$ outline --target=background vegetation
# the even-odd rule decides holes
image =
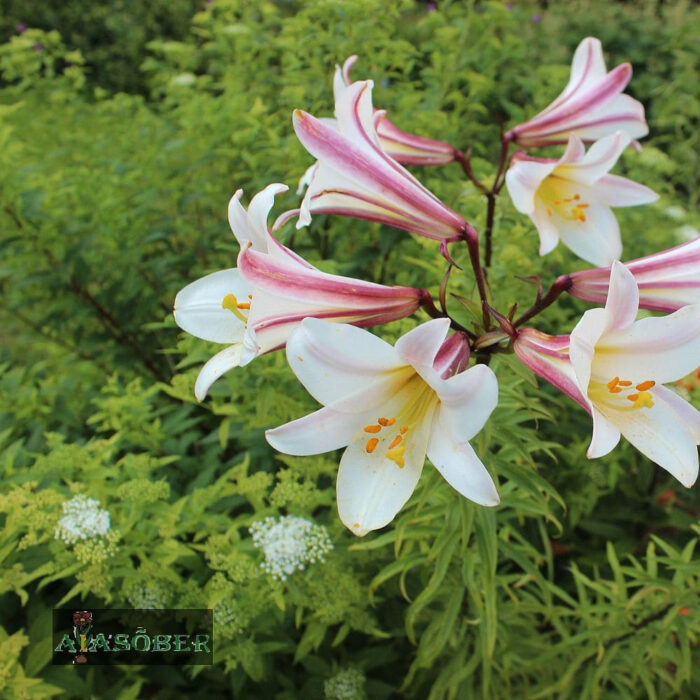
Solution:
[[[334,495],[337,455],[293,459],[276,453],[264,441],[263,430],[304,414],[315,406],[285,364],[283,352],[269,355],[217,382],[208,401],[197,405],[192,390],[198,369],[216,348],[177,331],[170,310],[177,290],[205,273],[234,265],[237,247],[225,221],[228,197],[241,186],[249,197],[271,181],[290,184],[275,213],[296,205],[295,183],[311,160],[294,137],[290,116],[296,106],[320,115],[332,113],[332,67],[354,52],[361,56],[353,76],[375,79],[375,100],[401,128],[474,149],[474,168],[486,179],[494,173],[499,118],[512,125],[540,111],[566,84],[573,48],[588,34],[602,39],[609,67],[630,60],[636,72],[628,92],[644,103],[652,132],[641,153],[626,153],[617,172],[641,181],[662,195],[655,205],[618,211],[627,259],[667,247],[698,233],[698,170],[697,7],[689,2],[439,2],[437,8],[407,0],[215,0],[211,2],[51,2],[3,0],[0,24],[0,291],[0,479],[0,694],[4,697],[179,697],[195,692],[212,697],[281,698],[440,698],[691,697],[700,695],[698,667],[698,498],[624,443],[600,461],[585,459],[591,419],[572,402],[536,380],[511,355],[497,358],[501,403],[474,446],[498,481],[503,503],[493,510],[476,507],[454,493],[428,464],[415,495],[390,527],[357,541],[337,519]],[[55,606],[214,607],[217,642],[213,667],[59,667],[50,665],[50,612]],[[323,270],[436,290],[443,271],[436,244],[376,224],[318,216],[308,230],[283,229],[281,238]],[[582,265],[564,247],[540,260],[536,232],[503,195],[499,203],[491,284],[499,306],[529,305],[535,289],[513,277],[538,273],[546,281]],[[248,530],[252,523],[289,513],[324,526],[334,546],[324,559],[280,581],[266,573]],[[426,185],[478,227],[484,222],[484,201],[454,165],[419,172]],[[63,503],[82,493],[110,512],[111,530],[75,544],[56,536]],[[587,305],[568,298],[537,320],[542,331],[568,333]],[[391,341],[416,322],[407,319],[376,331]],[[471,298],[473,282],[466,274],[453,290]],[[681,388],[699,406],[696,378]],[[452,310],[469,324],[469,309]]]

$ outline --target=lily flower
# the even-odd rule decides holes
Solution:
[[[245,365],[261,354],[283,347],[290,333],[307,316],[366,326],[389,322],[415,313],[427,291],[406,287],[392,287],[325,273],[312,266],[276,240],[267,230],[267,218],[276,194],[287,190],[286,185],[272,184],[252,198],[247,212],[240,204],[241,190],[237,191],[229,205],[229,223],[242,249],[238,259],[238,267],[212,273],[190,284],[178,293],[174,306],[175,320],[180,327],[199,338],[229,345],[205,363],[195,383],[195,396],[202,401],[214,381],[234,367]]]
[[[667,250],[624,263],[637,281],[639,292],[639,306],[646,309],[671,313],[687,305],[700,303],[700,237]],[[603,304],[608,294],[610,275],[610,267],[581,271],[570,274],[571,285],[567,291],[575,297],[594,303]]]
[[[376,130],[382,150],[393,159],[402,164],[424,165],[442,165],[452,162],[455,158],[456,151],[449,143],[420,136],[399,129],[386,117],[386,111],[375,109],[374,112],[377,117]],[[342,69],[337,66],[334,78],[334,94],[337,101],[342,94],[343,89],[351,85],[350,70],[357,60],[358,56],[352,55],[344,63]]]
[[[296,455],[319,454],[347,446],[341,460],[337,480],[338,509],[341,520],[358,537],[389,523],[410,497],[421,474],[426,454],[451,486],[462,495],[482,505],[494,506],[500,501],[492,479],[467,441],[479,432],[497,404],[497,380],[491,369],[481,364],[461,372],[468,358],[466,339],[461,333],[447,337],[450,319],[435,319],[423,324],[401,337],[393,347],[371,333],[348,325],[330,324],[308,317],[287,342],[287,357],[293,371],[307,390],[324,407],[311,414],[266,432],[267,441],[281,452]]]
[[[376,221],[444,242],[457,240],[463,237],[467,224],[461,216],[445,205],[404,168],[383,151],[377,132],[377,125],[384,113],[374,111],[372,104],[372,81],[358,81],[346,86],[339,86],[336,101],[336,123],[331,124],[300,110],[294,111],[293,122],[295,131],[302,144],[319,162],[305,177],[311,181],[301,205],[297,228],[309,225],[312,213],[333,213]]]
[[[686,487],[692,486],[698,475],[698,446],[700,442],[700,412],[664,385],[684,377],[700,365],[700,304],[685,306],[671,315],[635,320],[639,305],[639,293],[633,274],[617,260],[612,266],[609,291],[605,307],[587,311],[569,336],[546,336],[531,329],[523,329],[514,343],[516,354],[530,368],[586,407],[593,419],[593,433],[587,456],[597,458],[609,453],[623,436],[642,453],[670,473]]]
[[[642,104],[628,95],[622,94],[632,75],[632,66],[625,62],[608,73],[605,65],[600,40],[588,36],[578,45],[573,58],[570,80],[563,92],[546,108],[532,119],[510,130],[505,137],[526,148],[566,143],[572,133],[587,142],[610,135],[617,131],[623,131],[632,139],[641,138],[649,133]]]
[[[621,255],[622,245],[618,223],[610,207],[633,206],[654,201],[659,197],[651,189],[622,177],[607,174],[629,142],[629,136],[621,131],[595,142],[586,153],[582,140],[572,134],[564,154],[559,160],[530,157],[521,152],[516,154],[506,175],[506,184],[513,203],[517,210],[530,216],[540,236],[540,256],[552,251],[560,240],[578,256],[598,266],[608,266]]]

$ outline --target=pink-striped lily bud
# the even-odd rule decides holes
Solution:
[[[518,335],[513,344],[513,348],[517,357],[532,371],[560,390],[590,412],[588,405],[578,387],[569,356],[570,335],[551,336],[533,328],[523,328],[518,331]]]
[[[287,189],[285,185],[270,185],[252,199],[247,211],[240,204],[240,189],[229,204],[229,221],[241,248],[237,267],[212,273],[188,285],[177,294],[174,306],[175,321],[183,329],[199,338],[228,345],[204,365],[195,384],[195,394],[199,401],[204,398],[214,381],[234,367],[244,366],[261,354],[284,347],[288,337],[304,318],[311,317],[365,327],[384,323],[411,315],[417,310],[427,291],[409,287],[392,287],[325,273],[312,266],[276,240],[267,229],[267,220],[275,195]]]
[[[439,241],[452,241],[462,238],[468,224],[463,218],[443,203],[382,149],[377,132],[377,123],[384,117],[382,112],[373,110],[371,93],[373,85],[371,81],[359,81],[346,86],[340,86],[336,102],[336,124],[332,125],[298,109],[294,112],[293,121],[296,134],[304,146],[319,161],[310,176],[310,183],[302,203],[297,228],[309,225],[312,214],[327,213],[344,215],[383,223]]]
[[[464,332],[459,331],[449,335],[440,347],[435,357],[433,364],[433,368],[442,379],[447,379],[464,371],[469,363],[470,355],[470,351],[468,337]]]
[[[440,165],[452,162],[455,158],[456,151],[449,143],[416,135],[399,129],[383,113],[376,123],[376,128],[381,147],[387,154],[401,164],[426,165]],[[353,55],[344,62],[342,69],[337,66],[334,81],[334,92],[337,99],[343,88],[352,84],[349,71],[356,62],[358,57]]]
[[[624,263],[638,284],[640,308],[671,313],[687,305],[700,303],[700,237],[691,241],[663,251]],[[605,303],[608,294],[610,279],[610,267],[576,272],[570,275],[572,285],[567,291],[574,296],[583,300],[601,305]]]
[[[527,148],[567,143],[569,137],[572,133],[585,141],[593,141],[622,130],[633,140],[647,135],[648,129],[642,104],[628,95],[622,94],[632,75],[632,66],[625,62],[608,73],[605,65],[600,41],[589,36],[579,44],[573,58],[570,80],[563,92],[546,108],[532,119],[510,130],[505,137]]]

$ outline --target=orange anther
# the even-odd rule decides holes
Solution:
[[[402,441],[402,437],[403,436],[399,435],[390,444],[388,449],[391,450],[398,446],[401,442]]]
[[[590,205],[586,203],[583,203],[576,206],[580,209],[590,208]]]
[[[619,381],[619,385],[624,387],[628,387],[632,385],[632,382],[627,380],[622,380],[624,381]]]
[[[655,381],[651,380],[648,380],[636,385],[636,389],[640,391],[646,391],[655,386]]]
[[[579,194],[575,194],[573,198],[575,200],[580,200],[580,196]],[[588,206],[587,204],[586,206]]]
[[[388,419],[384,417],[380,417],[377,422],[382,426],[390,426],[394,424],[395,420],[394,418]]]
[[[250,309],[251,304],[247,302],[245,303],[239,303],[237,304],[237,308],[242,309]]]
[[[579,221],[584,222],[587,220],[585,214],[580,214],[579,219]]]
[[[562,203],[562,200],[556,200],[552,203],[555,205],[558,205]]]
[[[626,397],[629,401],[636,402],[639,398],[639,394],[631,394]]]
[[[613,387],[615,388],[609,389],[610,393],[618,393],[622,392],[622,388],[618,387]]]
[[[368,453],[372,453],[375,449],[377,446],[379,441],[378,438],[372,438],[366,442],[366,450]]]
[[[611,391],[616,387],[620,380],[618,376],[615,376],[611,381],[607,383],[607,388]]]
[[[400,432],[402,435],[406,433],[408,431],[408,427],[407,426],[403,426],[400,430]]]
[[[369,425],[364,427],[364,432],[371,433],[379,433],[381,430],[381,426],[377,425]]]

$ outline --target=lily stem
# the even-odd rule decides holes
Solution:
[[[516,328],[537,315],[553,303],[563,292],[568,290],[572,284],[571,276],[567,274],[558,277],[544,296],[538,299],[533,306],[512,323]]]

